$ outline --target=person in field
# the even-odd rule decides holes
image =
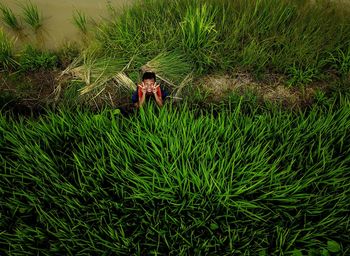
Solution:
[[[139,108],[143,106],[146,100],[149,100],[150,98],[154,98],[158,106],[162,107],[164,103],[165,97],[167,97],[168,93],[160,87],[160,85],[156,83],[156,76],[154,72],[145,72],[143,75],[141,84],[138,84],[136,91],[132,94],[132,101],[137,108]]]

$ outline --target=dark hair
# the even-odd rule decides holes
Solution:
[[[146,72],[143,74],[142,81],[144,81],[146,79],[154,79],[155,82],[156,80],[156,76],[154,72]]]

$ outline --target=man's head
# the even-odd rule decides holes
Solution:
[[[144,86],[146,86],[147,93],[150,94],[152,93],[152,90],[154,85],[156,81],[156,76],[154,72],[145,72],[143,75],[142,80],[144,84]]]

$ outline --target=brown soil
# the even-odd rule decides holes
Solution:
[[[54,89],[56,81],[56,78],[60,71],[54,71],[49,72],[47,71],[40,71],[19,76],[14,74],[8,75],[0,72],[0,93],[9,93],[19,100],[15,101],[29,108],[33,108],[50,102],[53,100],[53,95],[52,93]]]

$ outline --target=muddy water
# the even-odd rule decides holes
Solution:
[[[42,47],[50,49],[56,48],[69,41],[77,41],[81,39],[81,36],[78,29],[72,24],[73,14],[74,10],[79,10],[85,13],[87,17],[92,19],[98,22],[103,17],[108,17],[109,13],[107,7],[108,3],[118,12],[122,12],[123,8],[126,8],[132,4],[133,0],[85,0],[80,1],[72,0],[61,0],[57,1],[47,0],[30,0],[33,4],[37,5],[44,18],[43,25],[43,29],[41,33],[42,43],[41,42]],[[22,0],[2,0],[1,3],[13,10],[15,14],[19,17],[22,15],[22,10],[18,3],[24,4],[26,2]],[[25,27],[23,34],[17,42],[20,44],[33,41],[33,33],[29,27]],[[0,27],[3,27],[9,34],[14,35],[1,21],[0,23]],[[89,26],[93,26],[91,22]]]

